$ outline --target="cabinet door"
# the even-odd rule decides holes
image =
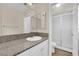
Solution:
[[[48,40],[47,40],[43,42],[30,49],[30,56],[47,56],[48,54]]]
[[[44,56],[48,56],[48,45],[46,45],[42,47],[41,50],[41,55]]]
[[[29,52],[31,51],[27,50],[17,55],[18,56],[29,56],[30,55]]]
[[[41,46],[41,56],[48,56],[48,40],[45,41],[40,44]]]
[[[30,49],[30,56],[41,56],[41,50],[40,52],[41,47],[40,49],[41,46],[39,45],[37,45],[35,46]]]
[[[47,56],[48,54],[48,40],[45,41],[33,47],[28,50],[27,50],[24,52],[16,56]]]

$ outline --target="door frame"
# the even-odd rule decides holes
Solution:
[[[76,2],[73,7],[73,40],[72,38],[73,42],[73,46],[72,50],[73,48],[72,55],[74,56],[78,56],[78,51],[79,53],[78,48],[78,4]],[[52,51],[55,52],[54,47],[52,45],[52,13],[51,15],[52,10],[51,12],[52,3],[49,3],[49,21],[48,19],[49,25],[49,55],[51,56]]]
[[[78,16],[78,4],[76,2],[75,5],[73,7],[73,54],[72,52],[73,56],[78,56],[78,19],[79,21]]]
[[[52,51],[55,52],[54,47],[52,47],[52,25],[51,27],[52,23],[52,13],[51,12],[52,8],[51,10],[52,4],[53,3],[49,3],[49,7],[48,5],[49,9],[49,12],[48,10],[49,14],[49,18],[48,22],[50,23],[48,23],[49,29],[49,33],[48,31],[49,35],[49,39],[48,46],[49,44],[48,48],[49,47],[48,51],[49,49],[49,56],[52,56]]]

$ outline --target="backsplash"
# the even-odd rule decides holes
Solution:
[[[26,37],[37,36],[46,36],[47,38],[48,34],[47,33],[43,33],[33,32],[32,33],[28,33],[20,34],[10,35],[0,36],[0,43],[2,43],[14,40],[28,38]]]

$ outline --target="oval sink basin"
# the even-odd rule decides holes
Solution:
[[[37,41],[42,39],[42,37],[38,36],[32,36],[34,37],[29,37],[25,40],[32,41]]]

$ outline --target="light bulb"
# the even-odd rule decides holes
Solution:
[[[32,6],[32,3],[28,3],[28,5]]]
[[[56,4],[56,7],[60,7],[62,5],[60,4]]]

